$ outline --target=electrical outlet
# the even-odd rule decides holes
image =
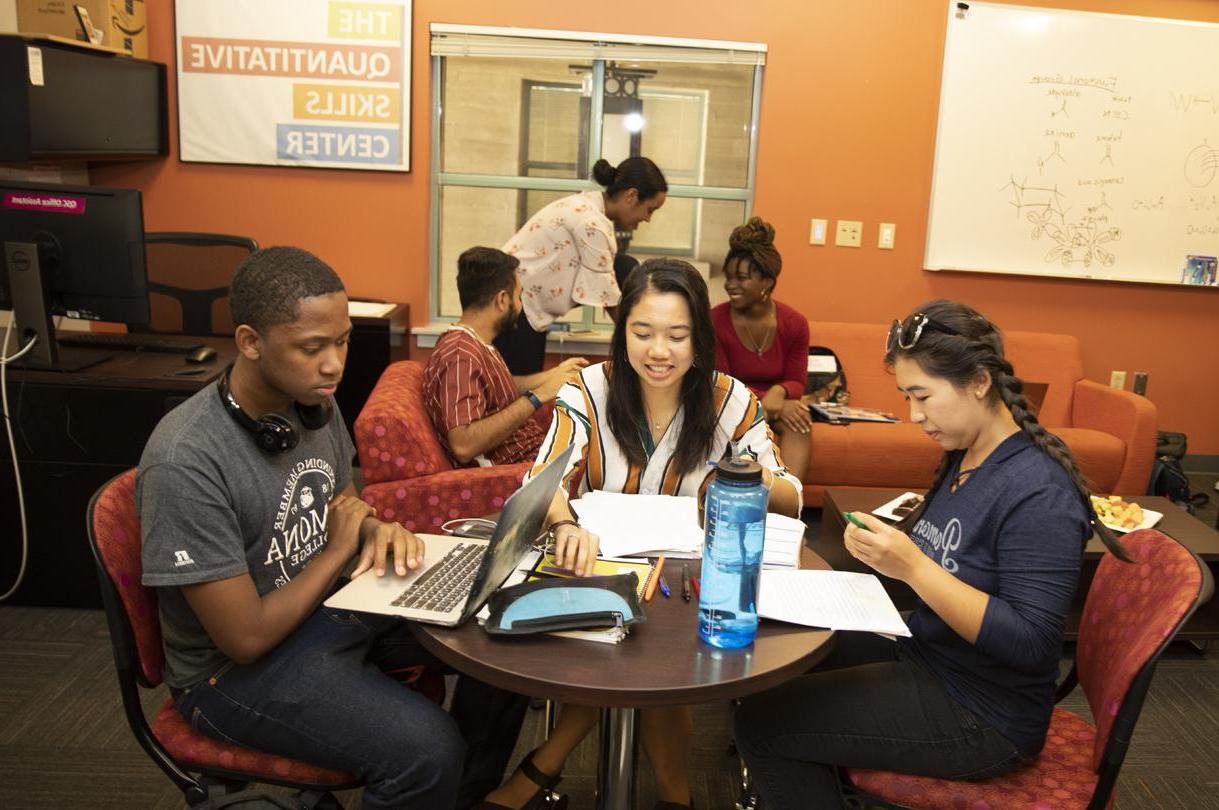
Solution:
[[[896,225],[892,223],[880,223],[878,231],[878,240],[877,247],[880,249],[893,249],[895,246],[895,235]]]
[[[856,221],[838,220],[835,241],[836,245],[840,246],[861,247],[862,222]]]
[[[1135,372],[1134,374],[1132,388],[1133,393],[1144,396],[1146,395],[1148,376],[1147,372]]]
[[[1127,375],[1125,371],[1114,370],[1112,371],[1109,385],[1112,388],[1121,390],[1125,388],[1126,379]]]
[[[811,219],[809,243],[812,245],[825,245],[826,241],[827,227],[827,219]]]

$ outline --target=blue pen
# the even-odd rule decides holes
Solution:
[[[659,588],[664,597],[667,598],[671,597],[671,590],[662,572],[660,573],[659,584]]]

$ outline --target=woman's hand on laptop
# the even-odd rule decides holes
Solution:
[[[583,527],[564,523],[554,529],[555,559],[560,567],[570,569],[578,576],[587,576],[592,575],[599,548],[599,537]]]
[[[359,561],[351,575],[352,580],[372,567],[378,577],[384,575],[387,569],[387,559],[391,551],[396,573],[401,576],[407,574],[408,570],[417,569],[423,562],[425,551],[424,542],[417,536],[399,524],[391,522],[384,522],[370,516],[363,521],[360,534],[365,538]]]

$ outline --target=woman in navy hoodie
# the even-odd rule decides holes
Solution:
[[[894,528],[868,514],[857,514],[866,529],[848,523],[843,535],[847,551],[880,574],[906,582],[920,598],[908,623],[913,637],[892,641],[869,634],[840,634],[833,653],[819,670],[744,701],[736,716],[735,740],[769,809],[843,807],[834,766],[865,767],[950,779],[981,779],[1012,771],[1034,758],[1043,746],[1051,714],[1066,614],[1077,583],[1084,546],[1094,530],[1118,558],[1128,558],[1113,534],[1098,521],[1090,505],[1088,489],[1066,445],[1037,422],[1022,393],[1022,384],[1005,355],[998,327],[964,304],[936,300],[892,325],[884,357],[910,405],[910,418],[946,451],[923,506]]]

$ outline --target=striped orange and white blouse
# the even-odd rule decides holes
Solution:
[[[559,392],[551,425],[526,481],[570,446],[576,446],[564,478],[564,491],[570,491],[570,477],[579,462],[584,462],[578,495],[593,490],[632,494],[658,494],[702,497],[711,467],[704,466],[684,474],[675,469],[675,458],[685,407],[680,408],[643,469],[628,462],[609,427],[606,406],[611,365],[607,362],[585,367],[576,382],[565,385]],[[742,382],[716,371],[713,386],[713,401],[718,417],[708,461],[717,461],[724,457],[750,456],[801,492],[801,482],[784,467],[759,401]]]

